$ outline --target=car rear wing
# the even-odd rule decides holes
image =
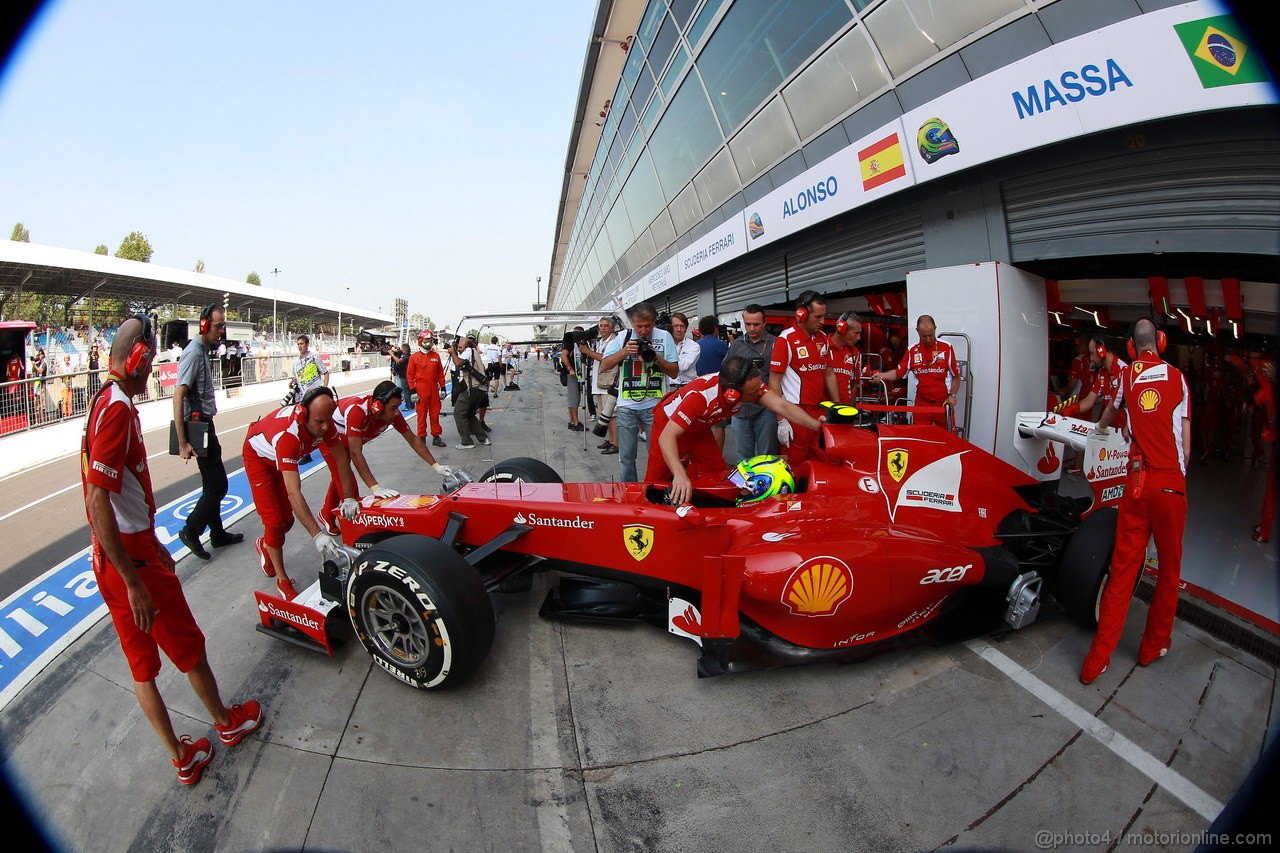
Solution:
[[[1090,487],[1094,499],[1089,511],[1118,502],[1124,491],[1130,442],[1121,431],[1112,428],[1101,434],[1090,421],[1047,412],[1020,412],[1017,416],[1017,431],[1013,444],[1026,474],[1040,481],[1056,481],[1061,478],[1066,447],[1079,454],[1081,471]]]

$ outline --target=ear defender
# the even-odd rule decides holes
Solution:
[[[742,399],[742,391],[737,388],[729,387],[724,389],[721,395],[725,402],[730,406],[736,406]]]
[[[214,310],[218,307],[216,303],[205,307],[199,316],[199,334],[203,336],[208,333],[212,326],[211,317]]]
[[[149,345],[151,338],[151,323],[149,317],[140,314],[133,317],[142,323],[142,330],[138,338],[136,338],[125,360],[125,374],[132,379],[137,379],[143,376],[149,369],[154,356],[154,352]]]
[[[809,313],[807,306],[801,306],[796,309],[795,318],[797,323],[803,323],[808,319]]]

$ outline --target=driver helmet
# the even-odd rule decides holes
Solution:
[[[431,330],[427,329],[420,332],[418,336],[418,343],[421,348],[426,348],[430,345],[434,344],[435,338],[434,334]]]
[[[765,454],[742,460],[730,474],[728,479],[740,488],[747,491],[738,500],[739,504],[758,501],[782,494],[789,494],[795,492],[795,480],[787,463],[779,456]]]

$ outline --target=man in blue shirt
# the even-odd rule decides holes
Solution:
[[[619,396],[615,414],[622,482],[638,482],[636,460],[640,428],[651,430],[654,407],[667,391],[669,380],[675,378],[679,369],[675,340],[669,332],[655,328],[656,312],[651,303],[641,302],[628,311],[632,329],[622,335],[616,335],[606,348],[599,366],[603,372],[621,364],[618,384]]]
[[[696,375],[702,376],[719,372],[728,350],[728,344],[718,337],[718,320],[715,315],[710,314],[700,317],[698,326],[700,354],[696,363]],[[723,422],[713,425],[712,434],[718,445],[723,450],[726,428],[729,418]]]

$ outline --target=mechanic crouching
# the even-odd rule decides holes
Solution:
[[[329,451],[322,454],[331,470],[340,481],[345,498],[341,501],[340,514],[350,520],[358,514],[357,489],[351,469],[348,452],[333,421],[337,401],[332,390],[325,385],[310,390],[297,405],[282,407],[249,426],[242,450],[246,473],[256,508],[264,527],[264,535],[254,542],[263,572],[269,577],[277,577],[277,586],[282,597],[290,601],[297,596],[297,590],[285,570],[282,550],[286,535],[296,519],[307,529],[323,559],[338,559],[341,555],[338,539],[321,530],[302,493],[298,465],[302,458],[320,446]]]
[[[399,408],[402,401],[402,392],[392,381],[382,381],[370,395],[349,397],[339,400],[333,420],[348,452],[355,471],[368,487],[371,494],[377,498],[393,498],[399,495],[398,491],[379,484],[372,473],[364,453],[364,446],[381,435],[390,427],[394,427],[419,457],[443,477],[448,478],[454,474],[450,468],[439,463],[425,444],[423,436],[413,434]],[[321,530],[332,536],[339,536],[337,516],[343,497],[339,478],[335,476],[331,480],[318,516]],[[349,495],[359,501],[358,491],[352,491]],[[328,451],[322,448],[322,452],[328,462]]]
[[[731,417],[744,403],[758,403],[777,416],[816,433],[821,428],[821,421],[770,390],[763,380],[762,372],[748,358],[733,356],[724,360],[719,373],[699,377],[666,397],[655,408],[653,431],[659,453],[651,453],[645,478],[647,482],[670,482],[672,503],[686,503],[692,495],[692,482],[684,461],[689,459],[689,466],[697,477],[723,477],[727,469],[722,450],[713,433],[713,428]]]

